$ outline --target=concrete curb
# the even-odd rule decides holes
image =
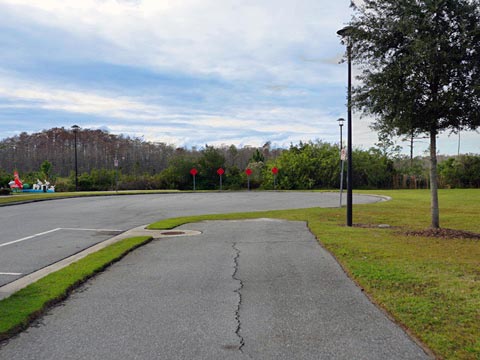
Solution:
[[[148,236],[157,239],[170,237],[187,236],[199,235],[200,231],[186,230],[177,231],[169,230],[150,230],[146,229],[147,224],[128,230],[116,236],[94,245],[78,253],[64,259],[27,275],[21,278],[0,287],[0,300],[7,298],[16,292],[52,273],[64,268],[77,261],[91,254],[127,238],[142,236]]]

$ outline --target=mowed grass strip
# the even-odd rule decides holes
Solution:
[[[353,279],[362,286],[372,299],[432,350],[441,359],[480,359],[480,241],[473,239],[455,239],[414,236],[407,236],[404,231],[424,229],[430,226],[430,193],[426,190],[403,190],[399,191],[361,191],[367,194],[378,194],[391,196],[393,200],[375,204],[354,206],[354,223],[365,227],[345,227],[345,209],[309,209],[216,215],[196,216],[164,220],[151,225],[151,229],[170,229],[182,224],[204,220],[245,219],[264,217],[306,221],[311,231],[319,240],[338,260]],[[480,233],[480,189],[465,190],[440,190],[440,220],[443,227]],[[393,227],[388,229],[377,228],[378,224],[388,224]]]
[[[75,192],[38,193],[13,193],[12,195],[4,196],[0,196],[0,206],[28,202],[48,200],[63,198],[80,197],[126,195],[158,194],[178,193],[178,190],[126,190],[124,191],[97,191]]]
[[[144,237],[134,237],[122,240],[88,256],[62,269],[43,278],[21,290],[9,297],[0,301],[0,341],[8,338],[24,329],[35,319],[51,306],[65,299],[71,291],[94,275],[120,259],[136,248],[150,241],[151,237],[142,236]]]

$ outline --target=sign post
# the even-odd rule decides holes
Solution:
[[[119,162],[116,156],[114,160],[115,174],[116,191],[117,193],[118,191],[118,170]]]
[[[276,177],[278,173],[278,169],[277,167],[273,167],[272,170],[271,170],[274,177],[274,190],[276,190]]]
[[[196,168],[192,168],[190,171],[190,173],[193,177],[193,191],[196,191],[196,183],[195,181],[196,175],[198,172]]]
[[[224,170],[223,168],[219,168],[217,171],[218,176],[219,174],[220,180],[220,190],[222,190],[222,175],[224,174]]]
[[[245,172],[247,176],[247,186],[249,192],[250,190],[250,177],[252,173],[252,170],[249,168],[248,167],[245,171]]]

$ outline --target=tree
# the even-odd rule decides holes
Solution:
[[[439,133],[446,130],[455,132],[466,129],[473,130],[480,126],[480,5],[479,0],[365,0],[361,6],[352,5],[356,13],[349,24],[347,37],[355,63],[362,65],[361,83],[354,91],[354,105],[365,113],[376,116],[376,130],[395,136],[402,136],[410,134],[428,134],[430,142],[431,227],[440,228],[439,216],[436,137]]]
[[[45,160],[41,165],[40,169],[41,173],[45,179],[49,179],[50,175],[51,167],[52,169],[52,164],[47,160]]]
[[[198,161],[199,173],[197,177],[199,186],[205,189],[216,189],[219,182],[219,177],[217,173],[217,169],[221,168],[225,168],[225,158],[221,152],[215,147],[206,145],[204,150],[202,151],[202,155]]]

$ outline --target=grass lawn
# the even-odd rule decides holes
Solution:
[[[430,201],[429,192],[424,190],[403,190],[399,191],[362,191],[362,193],[372,193],[391,196],[394,200],[370,205],[354,205],[354,224],[364,224],[365,227],[345,227],[345,209],[310,209],[219,215],[197,216],[166,220],[150,225],[152,229],[168,229],[185,223],[204,220],[239,219],[266,217],[305,221],[324,247],[333,253],[349,274],[367,293],[378,304],[385,309],[400,323],[405,326],[440,358],[451,359],[480,359],[480,239],[436,238],[420,236],[407,236],[404,232],[408,230],[418,230],[428,228],[430,224]],[[439,190],[441,227],[480,233],[480,189],[462,190]],[[393,228],[385,229],[370,226],[387,223]]]

